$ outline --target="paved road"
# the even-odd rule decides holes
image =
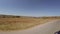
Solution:
[[[17,31],[5,32],[0,32],[0,34],[55,34],[53,33],[60,30],[60,21],[51,21],[53,22],[49,22],[45,24],[39,25],[29,29],[21,31]]]

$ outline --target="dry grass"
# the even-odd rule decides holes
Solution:
[[[47,17],[37,18],[27,17],[29,18],[25,17],[23,18],[21,17],[19,18],[0,18],[0,30],[8,31],[9,30],[21,30],[35,26],[41,24],[43,24],[49,21],[56,20],[60,19],[60,17]]]

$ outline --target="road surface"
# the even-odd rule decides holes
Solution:
[[[55,32],[60,30],[60,21],[54,21],[50,22],[40,25],[34,27],[29,29],[18,31],[14,31],[8,32],[10,31],[5,32],[1,31],[0,34],[54,34]]]

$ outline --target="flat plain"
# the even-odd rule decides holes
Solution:
[[[44,17],[35,17],[23,16],[18,16],[6,15],[0,15],[0,29],[1,31],[5,31],[18,30],[22,30],[27,29],[33,27],[37,25],[40,25],[50,21],[56,20],[60,20],[60,16],[56,16]]]

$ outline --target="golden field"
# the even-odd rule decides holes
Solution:
[[[7,15],[1,15],[0,18],[0,30],[6,31],[11,30],[23,30],[34,26],[43,24],[50,21],[56,20],[60,20],[60,16],[56,16],[48,17],[32,17],[20,16],[13,16],[9,15],[11,16]]]

